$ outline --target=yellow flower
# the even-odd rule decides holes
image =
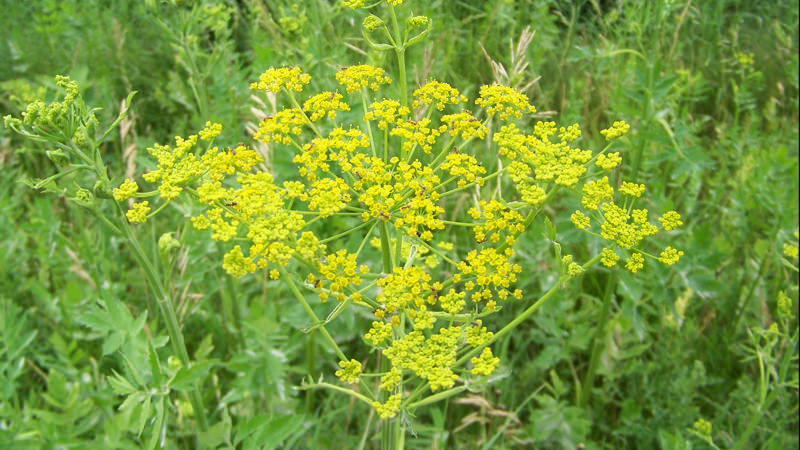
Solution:
[[[222,129],[222,125],[218,123],[213,123],[208,120],[205,124],[205,128],[198,133],[201,140],[210,141],[220,135]]]
[[[645,184],[639,184],[623,181],[621,187],[620,185],[619,191],[624,194],[632,197],[639,198],[645,190]]]
[[[373,401],[372,405],[376,410],[380,418],[383,419],[391,418],[395,416],[400,407],[401,401],[401,394],[394,394],[388,398],[386,402],[382,404],[377,401]]]
[[[634,274],[644,266],[644,259],[642,253],[633,253],[630,257],[626,262],[625,267]]]
[[[601,253],[601,262],[604,266],[608,267],[612,267],[616,265],[618,260],[619,260],[619,256],[612,250],[608,248],[604,248]]]
[[[590,218],[584,215],[582,211],[576,210],[571,216],[571,221],[576,228],[583,230],[585,230],[590,227]]]
[[[256,266],[250,258],[244,256],[240,246],[236,245],[233,249],[226,253],[223,259],[223,267],[232,277],[239,278],[256,270]]]
[[[406,107],[401,106],[399,102],[395,100],[385,99],[384,100],[370,104],[370,109],[365,115],[363,120],[370,121],[378,120],[378,128],[382,130],[386,130],[388,125],[395,123],[397,116],[407,116],[411,111]]]
[[[335,374],[338,377],[344,382],[351,384],[357,382],[361,374],[362,370],[362,363],[354,359],[349,360],[351,361],[340,361],[339,364],[341,370],[336,371]]]
[[[310,120],[315,121],[326,116],[330,119],[336,118],[336,111],[349,111],[350,107],[345,103],[341,101],[343,96],[337,92],[322,92],[305,101],[303,105],[303,111],[311,113]]]
[[[126,213],[128,220],[132,223],[141,223],[145,222],[147,218],[147,213],[150,211],[149,202],[147,201],[137,203],[133,204],[132,208]]]
[[[660,256],[659,261],[669,266],[673,265],[679,261],[680,257],[684,255],[684,252],[675,249],[668,245],[665,250],[661,252]]]
[[[480,97],[474,102],[480,106],[486,108],[488,115],[497,114],[501,121],[506,121],[511,115],[519,119],[525,113],[533,113],[537,110],[529,104],[527,96],[509,87],[500,85],[495,85],[489,86],[485,85],[480,88]]]
[[[669,211],[663,215],[658,219],[662,225],[665,230],[672,230],[682,225],[683,225],[680,214],[674,211]]]
[[[598,155],[595,164],[599,167],[606,171],[610,170],[621,164],[622,160],[620,156],[619,152],[613,152],[611,153]]]
[[[630,127],[625,121],[615,121],[611,127],[607,129],[601,130],[601,134],[607,139],[605,140],[611,140],[622,136],[627,133]]]
[[[124,201],[134,196],[137,191],[138,191],[139,187],[137,183],[128,178],[121,184],[119,188],[113,188],[113,198],[119,202]]]
[[[391,337],[392,333],[392,324],[381,321],[373,321],[372,326],[368,332],[364,336],[366,340],[370,342],[373,346],[377,346],[383,343],[387,338]]]
[[[784,243],[783,245],[783,249],[784,255],[793,260],[798,258],[798,246],[789,244],[788,243]]]
[[[442,111],[447,104],[455,105],[466,102],[467,98],[459,93],[457,90],[447,83],[436,81],[430,81],[412,93],[414,98],[412,105],[415,109],[422,105],[430,105],[435,102],[436,107],[438,111]],[[446,123],[443,119],[442,123]]]
[[[483,140],[489,130],[477,119],[468,112],[463,112],[441,116],[440,123],[447,126],[447,132],[452,136],[461,135],[462,139],[467,140],[476,137]]]
[[[474,366],[471,372],[474,375],[479,375],[488,376],[494,371],[499,364],[500,358],[494,357],[490,348],[486,346],[479,357],[472,357],[471,362]]]
[[[310,75],[303,73],[299,67],[294,67],[288,68],[284,67],[279,69],[271,68],[267,70],[259,76],[259,80],[250,85],[250,90],[268,90],[274,93],[280,92],[281,88],[298,92],[302,91],[303,87],[309,83],[311,79]]]
[[[392,367],[386,374],[381,377],[381,383],[379,387],[382,390],[387,391],[391,391],[399,384],[402,379],[402,371],[396,367]]]
[[[344,68],[335,74],[336,79],[340,85],[344,86],[348,94],[357,90],[363,87],[367,87],[375,91],[383,84],[390,84],[392,80],[384,70],[370,65],[358,65]]]

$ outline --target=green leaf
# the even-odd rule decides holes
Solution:
[[[191,367],[181,367],[172,379],[169,384],[172,389],[184,391],[192,389],[196,382],[206,377],[211,368],[216,365],[217,360],[205,360],[207,361],[195,362]]]
[[[104,356],[113,353],[119,349],[125,340],[125,335],[123,331],[115,331],[104,339],[102,346],[102,355]]]
[[[153,378],[153,383],[160,386],[163,376],[157,354],[153,346],[152,341],[148,341],[148,357],[150,365]]]
[[[91,305],[86,313],[85,313],[76,319],[81,324],[90,328],[96,331],[105,333],[112,330],[111,321],[107,312],[99,308],[95,305]]]
[[[141,435],[147,422],[151,415],[151,396],[147,395],[144,400],[139,409],[138,419],[136,427],[137,431],[137,437]]]
[[[151,450],[155,448],[159,443],[161,437],[166,434],[164,416],[165,407],[163,406],[168,396],[162,396],[160,400],[155,404],[156,414],[153,424],[150,430],[150,435],[145,448]],[[163,439],[161,443],[163,447]]]
[[[198,437],[201,444],[210,448],[214,448],[224,443],[230,442],[231,422],[227,410],[223,410],[223,420],[220,422],[212,426],[206,431],[199,433]]]
[[[243,440],[257,430],[265,426],[272,420],[272,416],[268,414],[261,414],[239,424],[236,428],[236,432],[233,444],[238,445]]]
[[[108,381],[112,388],[115,394],[120,395],[125,395],[133,393],[139,390],[124,377],[112,369],[114,375],[108,378]]]
[[[213,339],[213,334],[208,334],[200,343],[194,353],[194,357],[196,361],[205,360],[212,351],[213,351],[214,347],[212,339]]]
[[[544,235],[548,240],[555,241],[556,239],[556,232],[555,228],[549,218],[550,217],[544,217],[545,232]]]
[[[123,303],[115,299],[108,299],[106,302],[106,307],[108,311],[112,329],[119,330],[124,330],[131,333],[132,327],[133,317]]]
[[[131,409],[137,406],[143,402],[148,395],[143,392],[138,391],[127,396],[127,397],[119,407],[118,410],[121,411],[126,411]]]
[[[247,448],[254,444],[258,445],[261,449],[273,449],[277,447],[292,434],[298,431],[302,426],[305,417],[294,414],[290,414],[271,419],[271,420],[263,425],[259,431],[248,438],[244,447]]]

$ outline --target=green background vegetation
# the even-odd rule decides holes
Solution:
[[[408,55],[411,87],[429,78],[447,81],[473,99],[478,86],[496,81],[526,89],[539,114],[562,125],[581,123],[583,148],[603,148],[599,130],[622,118],[632,126],[620,145],[626,178],[647,184],[654,211],[679,210],[686,225],[669,236],[669,243],[687,255],[672,269],[652,264],[636,275],[596,268],[566,289],[527,324],[493,346],[503,365],[489,388],[434,405],[416,419],[407,448],[575,448],[708,448],[689,428],[701,416],[713,424],[714,443],[722,448],[796,448],[798,444],[797,344],[772,350],[767,368],[778,372],[784,353],[793,358],[789,378],[764,385],[748,331],[772,324],[779,291],[794,299],[791,331],[797,327],[797,273],[782,265],[782,248],[798,225],[798,3],[733,1],[435,1],[415,2],[414,11],[435,21],[430,38]],[[346,10],[339,2],[316,0],[186,2],[50,0],[24,2],[0,0],[0,115],[17,114],[28,100],[55,98],[54,74],[66,74],[78,81],[87,104],[103,108],[97,115],[110,124],[130,90],[138,91],[130,115],[104,145],[105,158],[118,180],[150,167],[145,147],[199,130],[207,119],[224,124],[220,144],[251,143],[249,128],[280,106],[250,93],[248,83],[269,66],[298,65],[313,76],[312,90],[336,89],[333,74],[342,66],[359,63],[393,64],[367,49],[358,32],[364,13]],[[43,146],[0,130],[0,448],[135,447],[145,444],[149,433],[137,436],[142,406],[119,411],[123,397],[115,394],[109,381],[113,370],[130,378],[147,369],[147,362],[120,358],[120,346],[145,355],[149,343],[163,339],[164,331],[142,273],[125,247],[88,213],[56,193],[44,195],[19,180],[44,177],[58,171]],[[309,323],[284,285],[257,275],[235,283],[220,267],[225,248],[186,225],[186,212],[175,209],[138,229],[153,255],[161,232],[176,231],[183,245],[174,258],[171,284],[190,354],[212,370],[200,380],[212,427],[205,437],[207,444],[300,448],[370,448],[369,408],[335,392],[294,390],[306,374],[331,377],[338,359],[313,335],[302,332]],[[533,299],[554,283],[557,261],[536,225],[519,240],[518,261],[524,267],[519,286]],[[584,262],[599,251],[598,243],[575,231],[567,218],[575,206],[568,201],[546,211],[568,253]],[[342,347],[365,354],[369,348],[361,339],[369,318],[343,314],[329,328]],[[170,401],[165,446],[190,449],[196,443],[177,394]],[[584,405],[575,400],[592,352],[600,355],[590,399]],[[291,172],[291,155],[263,148],[277,177]],[[512,319],[519,308],[510,305],[484,322],[492,329]],[[604,328],[597,329],[606,295],[612,296]],[[535,33],[529,45],[517,45],[527,27]]]

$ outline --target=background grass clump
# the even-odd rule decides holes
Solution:
[[[685,224],[668,242],[686,254],[672,269],[653,265],[637,276],[596,269],[565,290],[525,326],[494,345],[504,367],[489,388],[434,406],[416,418],[408,448],[590,448],[792,448],[798,446],[797,304],[798,154],[798,2],[547,2],[497,1],[430,1],[414,6],[435,21],[430,38],[407,55],[413,88],[434,76],[460,87],[502,82],[526,92],[542,117],[583,126],[585,148],[603,148],[601,129],[623,117],[632,127],[617,149],[625,156],[624,178],[645,181],[654,210],[680,210]],[[3,0],[0,24],[0,115],[17,115],[30,100],[55,98],[54,74],[67,74],[80,83],[87,104],[103,107],[96,113],[103,124],[113,122],[130,90],[139,91],[128,115],[102,144],[104,163],[126,177],[153,168],[143,148],[202,128],[207,119],[224,125],[222,145],[250,142],[259,121],[281,107],[274,99],[252,96],[247,85],[268,67],[301,66],[309,74],[332,74],[344,66],[365,63],[391,67],[393,60],[370,50],[357,32],[363,18],[333,1],[13,1]],[[164,325],[142,271],[121,241],[97,223],[95,216],[66,198],[76,180],[36,183],[59,168],[54,149],[0,130],[0,447],[35,448],[63,445],[128,448],[149,442],[142,402],[122,402],[120,379],[133,379],[152,363],[147,355],[167,355]],[[332,373],[339,359],[298,324],[308,323],[286,286],[251,276],[238,283],[219,268],[225,250],[188,225],[189,210],[160,215],[138,229],[149,255],[159,255],[158,238],[165,229],[177,235],[180,247],[168,256],[169,286],[192,359],[207,369],[199,379],[212,426],[200,440],[208,447],[370,448],[375,421],[366,408],[330,391],[296,391],[305,374]],[[544,292],[555,280],[546,277],[559,262],[540,238],[550,232],[538,225],[519,238],[517,260],[524,267],[518,287],[527,292]],[[195,446],[189,398],[152,396],[152,408],[164,411],[167,447]],[[568,220],[576,204],[546,210],[565,252],[587,261],[587,240]],[[327,328],[344,349],[366,351],[360,318],[343,314]],[[278,178],[292,172],[291,156],[265,145],[257,148]],[[314,91],[337,90],[330,75],[312,80]],[[498,324],[512,320],[515,312],[510,307],[492,316]],[[596,374],[587,387],[584,375],[590,365]],[[470,206],[455,204],[454,216]]]

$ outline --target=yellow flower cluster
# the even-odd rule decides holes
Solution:
[[[614,189],[608,184],[608,177],[584,183],[581,204],[595,216],[594,222],[599,225],[601,237],[613,245],[603,249],[600,262],[607,267],[615,266],[621,257],[613,250],[616,246],[631,252],[625,264],[626,269],[635,274],[644,267],[644,257],[650,254],[637,250],[644,239],[657,233],[659,228],[648,221],[648,209],[635,209],[631,206],[621,207],[613,201]],[[658,218],[663,230],[672,230],[682,225],[681,217],[676,211],[670,211]],[[628,197],[639,198],[645,190],[645,185],[623,181],[619,189],[620,193]],[[578,209],[571,216],[571,221],[576,228],[590,232],[592,227],[592,219]],[[684,253],[668,246],[657,259],[667,265],[675,264]]]
[[[379,346],[387,339],[392,335],[392,324],[380,321],[373,321],[372,326],[368,332],[364,336],[366,340],[370,342],[374,346]]]
[[[511,284],[516,282],[517,276],[521,271],[521,267],[508,261],[515,252],[509,247],[502,254],[494,248],[482,248],[480,252],[473,250],[468,253],[466,260],[458,263],[457,267],[461,274],[474,276],[475,280],[466,281],[465,289],[469,291],[475,290],[472,295],[472,301],[477,302],[482,300],[486,301],[486,308],[492,310],[496,308],[496,302],[493,298],[493,287],[497,292],[497,297],[504,300],[511,294],[509,290]],[[517,298],[521,298],[522,292],[516,289],[512,295]]]
[[[506,231],[506,236],[504,242],[509,245],[513,245],[516,239],[516,236],[524,231],[524,219],[518,212],[511,209],[498,201],[494,200],[488,202],[481,200],[476,207],[473,207],[468,210],[468,214],[475,220],[476,225],[473,229],[476,241],[482,243],[489,241],[493,243],[499,243],[501,236],[501,232]],[[483,223],[477,222],[483,217]]]
[[[505,121],[512,116],[518,118],[527,113],[533,113],[537,110],[529,104],[527,96],[509,87],[500,85],[495,85],[489,86],[485,85],[480,88],[480,97],[474,102],[480,106],[486,108],[488,114],[491,115],[497,114],[501,121]]]
[[[129,221],[133,223],[142,223],[146,221],[150,209],[148,200],[143,202],[135,203],[129,211],[127,211],[126,215]]]
[[[457,178],[457,185],[460,189],[464,187],[469,183],[475,183],[483,187],[484,181],[482,175],[486,174],[486,169],[471,155],[460,153],[451,153],[446,156],[444,163],[440,166],[441,170],[446,171],[452,176]]]
[[[401,394],[394,394],[389,397],[385,403],[381,403],[377,401],[373,401],[373,406],[381,419],[385,419],[394,417],[397,413],[400,408],[401,402]]]
[[[407,116],[410,112],[409,108],[400,105],[400,103],[395,100],[385,99],[379,102],[375,102],[370,105],[370,110],[365,114],[364,119],[366,121],[370,121],[379,120],[378,124],[378,128],[386,131],[388,124],[393,124],[398,116]]]
[[[356,258],[356,254],[348,254],[347,250],[342,249],[335,253],[327,256],[325,263],[320,265],[319,270],[322,279],[330,282],[329,290],[336,293],[336,297],[338,301],[342,302],[346,300],[346,296],[343,292],[345,288],[352,285],[356,286],[361,284],[362,281],[359,274],[368,272],[368,267],[364,266],[357,268]],[[321,301],[325,301],[328,297],[324,291],[320,296]]]
[[[112,192],[113,197],[116,201],[121,202],[127,200],[135,195],[139,188],[138,184],[134,181],[128,178],[117,188],[114,188]]]
[[[435,391],[452,387],[458,377],[451,369],[455,362],[462,330],[460,326],[442,327],[435,333],[426,338],[421,330],[414,330],[399,339],[394,340],[391,346],[384,350],[384,354],[390,361],[393,367],[400,369],[409,370],[429,383],[431,390]]]
[[[546,183],[553,182],[558,185],[572,188],[586,172],[586,164],[592,159],[592,152],[588,150],[581,150],[570,146],[571,139],[580,133],[577,125],[571,126],[571,132],[563,131],[559,137],[567,139],[556,142],[551,141],[557,130],[554,122],[537,122],[531,135],[525,135],[513,124],[503,126],[493,139],[498,145],[500,153],[516,162],[510,170],[510,176],[521,193],[529,192],[527,203],[536,204],[543,200],[544,192],[540,189],[531,189],[533,181]],[[534,180],[529,179],[531,171],[534,175]]]
[[[417,146],[421,147],[425,153],[430,153],[433,146],[436,142],[437,137],[442,133],[443,129],[431,128],[431,120],[427,118],[423,118],[418,121],[407,120],[400,118],[396,121],[396,127],[390,131],[390,136],[398,136],[403,139],[402,148],[404,152],[409,152]]]
[[[370,65],[358,65],[344,68],[337,72],[335,76],[340,85],[344,86],[347,92],[350,93],[367,87],[375,91],[379,89],[381,85],[388,85],[393,81],[384,70]]]
[[[487,376],[491,374],[499,364],[500,358],[494,357],[490,348],[486,346],[479,357],[474,357],[470,360],[474,367],[470,372],[474,375],[480,375]]]
[[[342,101],[343,96],[337,92],[322,92],[305,101],[303,105],[303,111],[312,113],[309,117],[311,121],[316,121],[326,116],[331,120],[335,119],[338,111],[350,111],[349,105]]]
[[[607,129],[601,130],[600,132],[607,140],[611,140],[622,136],[626,134],[630,129],[630,125],[623,121],[615,121],[611,127]]]
[[[285,145],[289,145],[293,143],[291,135],[300,135],[308,121],[299,108],[290,108],[279,111],[276,115],[267,117],[259,123],[258,129],[254,136],[255,139],[268,144],[272,142],[281,143]]]
[[[343,381],[343,382],[351,384],[357,382],[362,372],[362,363],[354,359],[350,359],[349,361],[340,361],[339,365],[342,369],[335,372],[335,375]]]
[[[461,94],[457,90],[447,83],[436,81],[430,81],[420,88],[415,90],[413,93],[414,100],[412,104],[414,108],[424,105],[430,105],[435,103],[435,106],[438,111],[443,111],[447,104],[455,105],[467,102],[467,98]]]
[[[598,155],[598,156],[595,162],[596,166],[606,171],[608,171],[618,166],[622,161],[619,152],[613,152],[611,153]]]
[[[283,67],[281,68],[270,68],[259,76],[259,80],[250,85],[250,90],[267,90],[274,93],[280,92],[282,88],[292,91],[301,92],[304,86],[310,83],[311,76],[302,72],[299,67],[293,67],[289,68]]]
[[[465,111],[460,113],[445,115],[441,117],[440,122],[445,125],[448,133],[452,136],[461,135],[462,139],[467,140],[471,139],[475,137],[482,139],[487,135],[488,129],[470,113]]]

